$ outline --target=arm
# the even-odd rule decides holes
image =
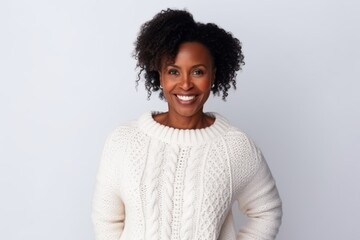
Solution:
[[[108,137],[104,147],[97,175],[94,197],[93,198],[93,205],[92,218],[95,232],[96,240],[117,240],[121,235],[124,227],[125,213],[125,208],[117,190],[116,192],[118,182],[116,176],[116,164],[114,157],[119,145],[116,140],[115,133],[115,130],[114,133]]]
[[[248,222],[240,231],[237,237],[238,240],[273,240],[276,236],[281,223],[282,213],[282,205],[276,185],[269,168],[260,151],[255,147],[256,156],[260,161],[260,162],[255,174],[241,193],[238,198],[239,208],[248,218]]]

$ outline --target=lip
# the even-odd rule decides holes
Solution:
[[[195,102],[198,96],[195,94],[174,94],[175,97],[178,102],[185,105],[191,104]],[[183,98],[178,98],[180,97],[178,96],[182,96],[185,97]],[[190,98],[188,97],[194,96],[192,97],[194,98]],[[183,99],[188,98],[190,99]]]

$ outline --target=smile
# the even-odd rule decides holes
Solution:
[[[182,101],[192,101],[195,97],[195,95],[187,96],[189,95],[176,95],[176,97]]]

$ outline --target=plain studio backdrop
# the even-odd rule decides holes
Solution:
[[[360,2],[356,0],[335,1],[315,0],[292,1],[286,0],[192,1],[110,1],[78,0],[49,1],[1,0],[0,5],[0,164],[0,238],[6,240],[32,239],[37,240],[71,240],[94,239],[90,214],[96,173],[105,139],[114,127],[136,119],[147,110],[166,110],[166,104],[154,94],[149,102],[142,82],[135,91],[135,61],[132,57],[133,47],[140,25],[160,10],[168,7],[185,8],[192,12],[196,20],[215,23],[231,32],[242,41],[246,64],[238,76],[237,90],[231,92],[226,103],[218,97],[210,97],[205,110],[218,112],[251,136],[263,151],[277,183],[283,202],[283,222],[277,240],[332,240],[339,239],[360,240],[359,220],[360,210],[360,124],[360,47]],[[237,228],[246,220],[237,212],[236,217]]]

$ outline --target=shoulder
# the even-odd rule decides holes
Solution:
[[[264,165],[266,165],[266,161],[260,149],[249,135],[243,131],[236,127],[231,126],[228,130],[227,133],[224,137],[224,142],[225,142],[229,158],[229,162],[233,178],[236,195],[242,188],[248,184]]]
[[[254,160],[254,161],[259,160],[257,154],[258,156],[259,149],[256,144],[253,140],[248,134],[241,130],[235,127],[230,127],[225,137],[225,141],[235,153],[235,154],[244,156],[246,155],[250,158]]]
[[[226,131],[224,135],[223,134],[223,138],[225,142],[230,148],[231,149],[235,151],[246,152],[252,152],[255,150],[256,146],[253,140],[252,139],[246,132],[230,123],[231,122],[219,114],[214,115],[226,124]]]
[[[115,141],[120,141],[126,139],[126,137],[130,134],[135,131],[135,123],[131,122],[131,123],[124,125],[119,125],[114,128],[110,133],[108,136],[108,140]]]
[[[130,123],[122,125],[119,125],[112,129],[108,134],[106,138],[105,145],[105,149],[112,150],[114,150],[122,147],[126,145],[127,145],[127,143],[131,141],[132,136],[136,130],[136,125],[134,122],[130,122]]]
[[[232,165],[235,169],[247,169],[251,172],[256,171],[261,164],[264,160],[263,156],[260,149],[255,142],[246,132],[239,128],[233,125],[228,124],[228,128],[225,135],[223,137],[224,142],[226,146]]]

